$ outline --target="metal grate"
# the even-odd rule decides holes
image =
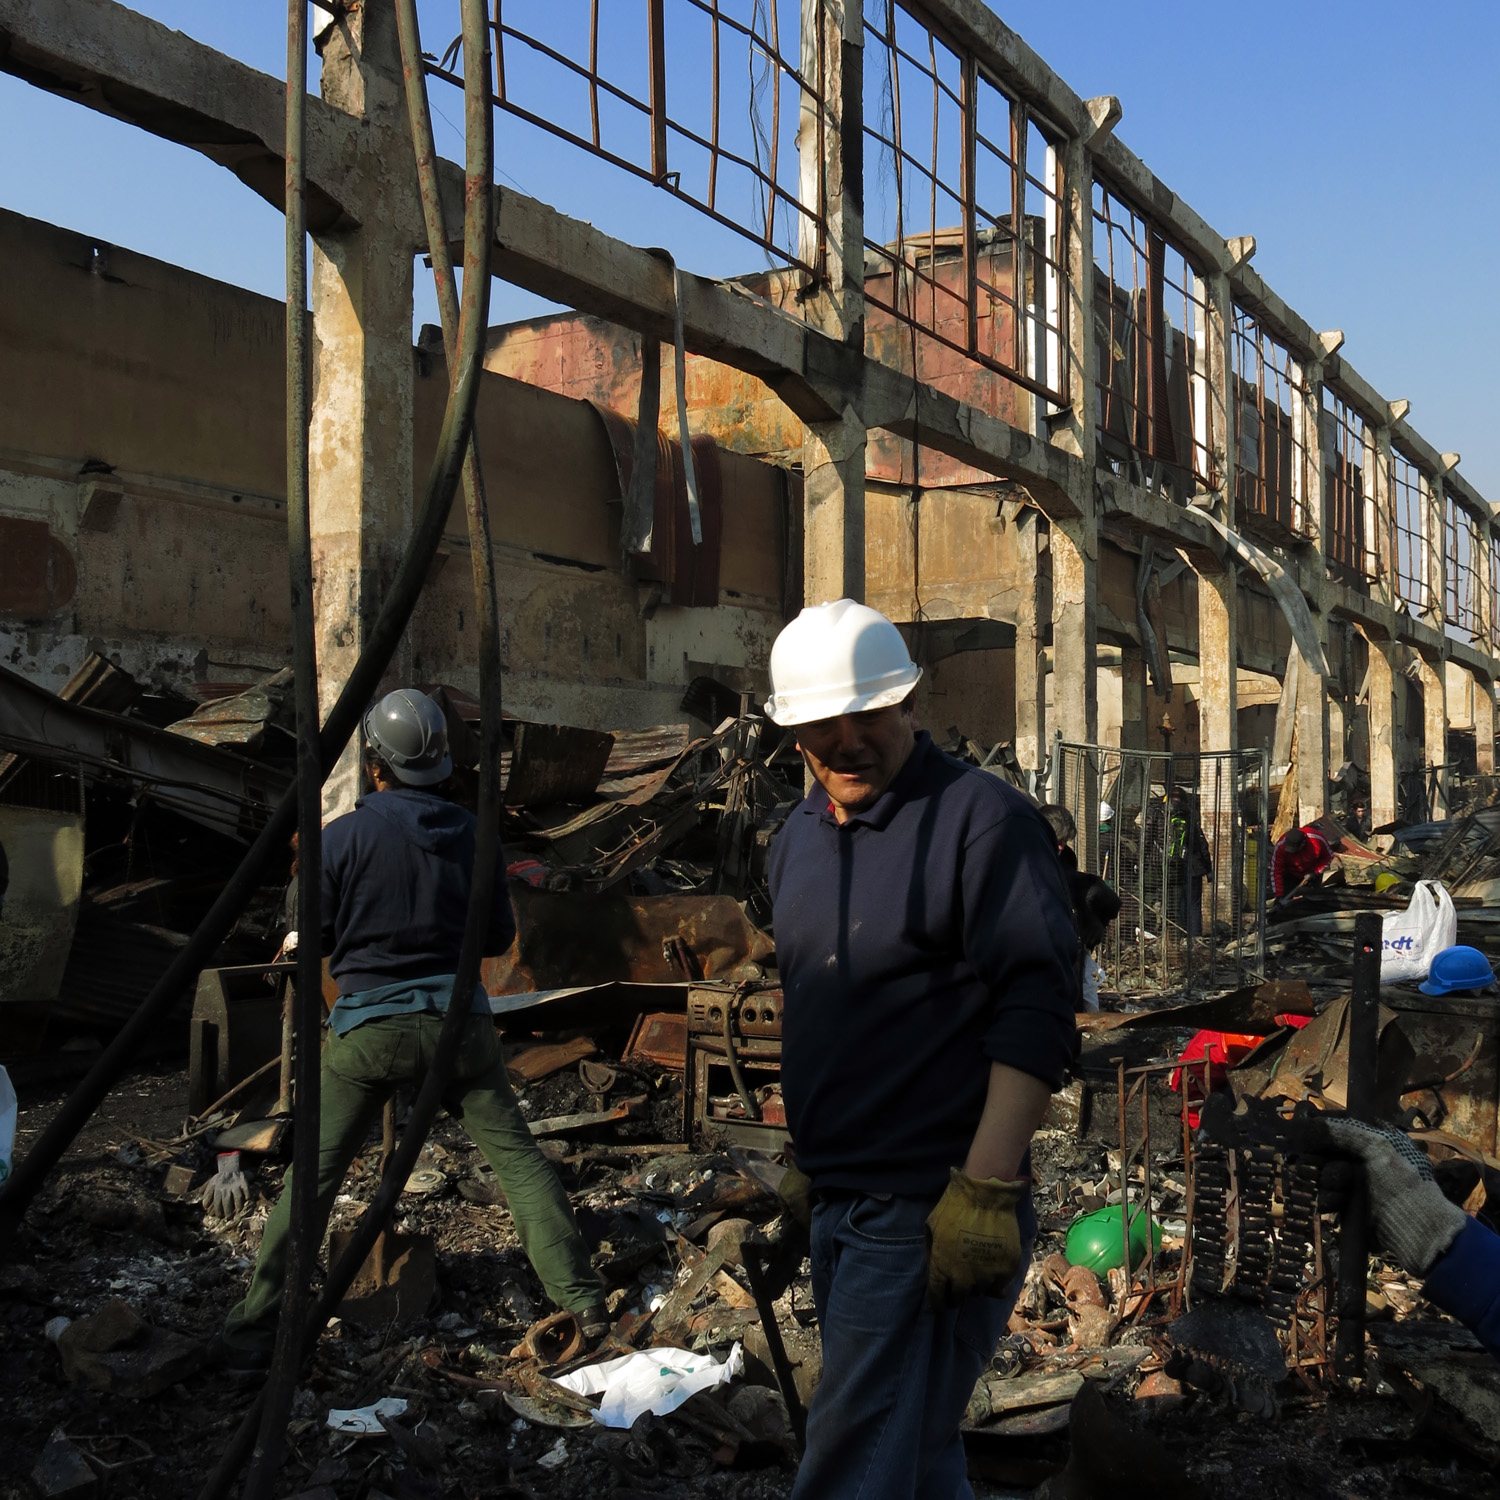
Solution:
[[[816,279],[822,273],[825,245],[826,199],[820,149],[804,188],[797,144],[798,125],[808,123],[820,139],[827,117],[822,89],[825,0],[807,0],[815,13],[807,28],[809,56],[803,56],[802,0],[612,0],[562,4],[541,0],[493,0],[494,103],[508,113],[650,181],[760,245],[769,256]],[[454,47],[429,73],[462,88]]]
[[[1366,476],[1375,474],[1376,457],[1373,436],[1359,413],[1326,384],[1323,390],[1325,442],[1323,446],[1327,476],[1327,506],[1325,552],[1334,571],[1355,582],[1377,578],[1381,571],[1377,539],[1379,534],[1374,487],[1366,483]]]
[[[1113,884],[1123,907],[1097,957],[1117,990],[1167,994],[1223,988],[1263,978],[1268,812],[1268,755],[1266,749],[1177,754],[1062,743],[1054,761],[1053,799],[1068,808],[1078,826],[1078,864]],[[1107,804],[1112,816],[1105,822],[1101,811]]]
[[[1151,488],[1170,487],[1184,501],[1196,485],[1214,484],[1205,339],[1207,320],[1206,284],[1195,268],[1153,222],[1096,180],[1093,203],[1095,260],[1101,275],[1095,278],[1096,361],[1095,382],[1100,464]]]
[[[1483,598],[1482,551],[1485,544],[1483,523],[1449,493],[1445,499],[1445,601],[1444,616],[1446,623],[1474,637],[1483,636],[1489,603]]]
[[[1395,558],[1396,593],[1416,613],[1426,612],[1431,602],[1428,564],[1430,527],[1433,499],[1431,484],[1424,472],[1398,449],[1393,449],[1391,460],[1392,526]]]
[[[865,0],[864,88],[866,300],[927,338],[968,356],[1060,406],[1068,402],[1066,314],[1067,248],[1062,139],[981,70],[975,60],[892,0]]]
[[[1270,334],[1251,313],[1236,305],[1230,352],[1237,452],[1236,507],[1243,522],[1257,522],[1276,539],[1300,538],[1309,535],[1307,449],[1300,427],[1300,411],[1306,391],[1302,369],[1286,346]]]

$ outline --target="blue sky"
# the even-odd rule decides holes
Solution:
[[[1194,0],[1008,0],[996,9],[1082,96],[1117,93],[1125,111],[1118,135],[1223,235],[1254,234],[1260,273],[1316,328],[1346,331],[1345,355],[1384,395],[1411,399],[1413,425],[1439,449],[1463,452],[1462,473],[1487,496],[1500,501],[1500,444],[1492,411],[1500,316],[1491,250],[1500,240],[1500,129],[1493,103],[1500,58],[1500,6],[1491,1],[1263,0],[1258,6],[1208,6]],[[0,204],[279,297],[282,277],[282,216],[204,158],[0,76]],[[716,275],[750,270],[766,263],[759,249],[648,184],[502,114],[497,117],[500,180],[636,243],[667,245],[688,267]],[[273,74],[284,67],[284,12],[280,4],[139,0],[138,9]],[[586,0],[507,0],[506,14],[567,30],[587,11]],[[460,158],[461,97],[434,83],[440,150]],[[458,30],[454,0],[423,0],[424,41],[438,52]],[[528,293],[496,283],[494,321],[526,316],[547,306]],[[516,56],[511,86],[553,97],[544,71]],[[629,20],[643,0],[604,0],[606,17]],[[418,321],[433,320],[431,295],[419,267]],[[622,77],[641,60],[617,46]]]

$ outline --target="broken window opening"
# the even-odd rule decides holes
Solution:
[[[1185,503],[1197,488],[1212,488],[1218,482],[1212,456],[1209,387],[1206,359],[1207,289],[1205,280],[1185,254],[1157,226],[1097,179],[1093,204],[1096,276],[1094,302],[1096,334],[1095,413],[1098,464],[1123,477]]]
[[[867,324],[870,354],[899,367],[915,363],[926,379],[954,371],[944,347],[975,360],[1056,409],[1069,403],[1066,309],[1067,235],[1062,137],[979,68],[977,61],[893,0],[865,0],[864,86],[866,300],[902,327],[894,330],[877,318]],[[1001,413],[1018,425],[1032,426],[1029,400]]]
[[[1450,492],[1445,494],[1445,597],[1444,618],[1447,625],[1474,638],[1482,636],[1489,611],[1487,601],[1483,597],[1483,581],[1480,569],[1483,542],[1483,522]]]
[[[642,7],[610,4],[558,5],[542,0],[495,0],[491,20],[496,107],[660,187],[760,246],[772,264],[799,269],[811,280],[823,274],[827,195],[820,151],[810,146],[810,173],[804,173],[797,146],[799,124],[807,124],[820,145],[827,110],[823,93],[825,0],[815,0],[817,24],[807,27],[814,55],[802,58],[802,0],[648,0]],[[450,51],[439,65],[428,64],[428,74],[462,88],[461,66]],[[511,67],[519,52],[526,63]]]
[[[1236,510],[1242,526],[1277,542],[1304,540],[1311,535],[1307,449],[1303,427],[1308,396],[1303,369],[1286,345],[1273,336],[1250,312],[1236,303],[1230,349],[1236,448]]]
[[[1331,571],[1349,582],[1362,583],[1376,579],[1382,573],[1377,540],[1380,533],[1375,486],[1366,479],[1375,474],[1377,461],[1373,433],[1359,412],[1330,386],[1323,386],[1323,444],[1327,500],[1325,555]]]
[[[1431,600],[1428,578],[1429,522],[1432,511],[1432,484],[1423,471],[1400,450],[1392,448],[1390,472],[1396,592],[1412,613],[1424,613],[1430,608]]]

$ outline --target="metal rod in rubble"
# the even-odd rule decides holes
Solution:
[[[298,1332],[307,1314],[322,1227],[318,1218],[321,1082],[321,802],[320,717],[314,609],[308,462],[309,399],[308,384],[305,111],[308,56],[307,0],[288,0],[285,130],[286,431],[288,553],[296,719],[297,867],[296,925],[299,936],[293,1001],[293,1159],[290,1185],[291,1205],[282,1315],[278,1323],[256,1449],[243,1500],[268,1500],[281,1462],[300,1361]]]
[[[492,907],[499,850],[501,690],[497,585],[481,491],[466,485],[480,637],[480,695],[482,730],[477,837],[465,930],[455,981],[431,1066],[411,1107],[405,1132],[369,1206],[360,1219],[286,1356],[298,1370],[349,1288],[394,1209],[447,1089],[471,1007]],[[448,411],[466,414],[461,427],[445,425],[438,456],[450,476],[449,499],[471,443],[490,293],[489,250],[494,235],[493,124],[488,97],[490,56],[484,0],[462,0],[466,117],[465,250],[462,306],[458,314]],[[228,1493],[263,1421],[272,1417],[265,1390],[246,1414],[200,1494],[200,1500],[216,1500]],[[414,11],[399,17],[407,90],[422,89],[421,111],[427,108]],[[446,260],[446,239],[434,176],[423,184],[424,208],[429,196],[438,213],[427,217],[430,235],[436,221]],[[445,299],[444,277],[437,271],[440,307]],[[418,176],[425,172],[418,141]],[[452,294],[451,262],[445,287]],[[264,1456],[259,1468],[275,1472]]]
[[[1348,1020],[1349,1042],[1347,1081],[1347,1105],[1350,1116],[1373,1122],[1376,1108],[1376,1074],[1382,925],[1379,913],[1365,912],[1356,917],[1351,995]],[[1362,1176],[1358,1176],[1340,1224],[1338,1251],[1338,1327],[1335,1350],[1335,1368],[1342,1378],[1364,1375],[1364,1332],[1369,1243],[1369,1192]]]

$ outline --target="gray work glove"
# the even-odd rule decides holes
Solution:
[[[228,1220],[244,1210],[248,1204],[250,1195],[249,1185],[240,1167],[240,1153],[235,1151],[220,1153],[217,1158],[218,1171],[203,1188],[201,1201],[209,1217]]]
[[[1387,1127],[1377,1127],[1345,1117],[1324,1119],[1323,1123],[1334,1151],[1357,1158],[1364,1166],[1377,1245],[1409,1273],[1425,1276],[1433,1264],[1448,1250],[1468,1222],[1466,1213],[1443,1196],[1426,1155],[1405,1135]]]

